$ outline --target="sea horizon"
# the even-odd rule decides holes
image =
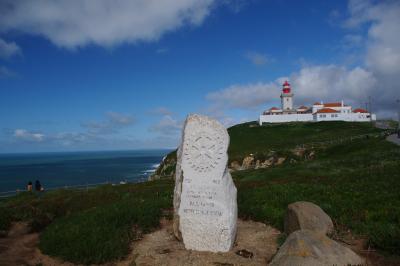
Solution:
[[[177,148],[150,148],[130,149],[119,149],[99,150],[78,150],[58,151],[37,151],[17,152],[1,152],[0,150],[0,156],[5,155],[20,155],[39,154],[68,153],[76,153],[83,152],[87,153],[98,152],[123,152],[128,151],[126,152],[135,151],[141,151],[162,150],[173,150]]]
[[[0,154],[0,192],[20,190],[24,190],[29,181],[33,183],[38,179],[46,190],[51,188],[107,182],[116,184],[121,182],[134,183],[144,181],[154,172],[165,155],[174,149],[139,149],[135,150],[118,150],[96,151],[77,151],[22,153]]]

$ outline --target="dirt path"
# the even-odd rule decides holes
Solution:
[[[39,240],[39,233],[30,233],[30,227],[25,223],[20,222],[13,224],[6,238],[0,238],[0,266],[18,266],[23,265],[34,266],[38,265],[51,266],[57,265],[68,266],[74,266],[70,263],[64,263],[57,260],[49,257],[42,254],[38,248]]]
[[[35,258],[35,253],[34,251],[37,245],[39,239],[38,234],[34,233],[29,233],[29,229],[27,225],[23,223],[17,223],[13,225],[6,238],[0,238],[0,265],[36,265]]]
[[[225,253],[218,253],[191,251],[185,249],[183,243],[176,240],[173,234],[171,221],[163,221],[161,230],[155,232],[147,235],[140,241],[133,243],[132,248],[133,252],[129,255],[127,259],[116,265],[123,266],[136,265],[140,266],[161,265],[211,265],[215,266],[246,265],[266,265],[272,258],[278,249],[277,239],[280,233],[277,229],[271,227],[264,224],[251,221],[246,221],[238,220],[238,232],[235,246],[232,251]]]
[[[163,220],[161,229],[152,233],[145,235],[142,240],[132,243],[131,252],[126,259],[118,262],[110,263],[104,265],[130,266],[135,265],[139,266],[154,265],[215,265],[219,266],[242,265],[266,265],[277,251],[277,238],[281,232],[265,224],[249,221],[238,221],[238,231],[237,240],[233,250],[227,253],[221,253],[201,252],[185,250],[183,243],[177,241],[173,235],[171,221]],[[51,266],[56,265],[69,266],[73,266],[74,264],[58,260],[42,254],[38,248],[39,236],[37,233],[30,233],[27,224],[23,223],[16,223],[11,228],[6,238],[0,238],[0,266],[36,265]]]

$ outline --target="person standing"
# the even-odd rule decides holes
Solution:
[[[41,184],[39,180],[36,180],[35,185],[35,190],[38,192],[43,191],[43,189]]]
[[[32,182],[30,181],[29,180],[27,187],[27,191],[31,192],[33,188]]]

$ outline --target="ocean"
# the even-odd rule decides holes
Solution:
[[[138,182],[146,180],[150,174],[154,171],[163,158],[170,150],[136,150],[134,151],[70,152],[23,154],[0,154],[0,192],[20,190],[25,189],[28,182],[30,181],[34,184],[36,180],[39,180],[45,190],[57,187],[91,184],[107,182],[118,184],[122,181],[127,182]]]

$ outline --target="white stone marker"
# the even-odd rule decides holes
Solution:
[[[183,130],[181,147],[178,148],[174,200],[174,232],[177,237],[183,240],[186,249],[202,251],[223,252],[229,251],[232,247],[236,237],[237,207],[236,195],[237,191],[227,167],[228,158],[227,153],[229,142],[229,136],[226,129],[220,123],[205,116],[195,115],[188,115]]]

